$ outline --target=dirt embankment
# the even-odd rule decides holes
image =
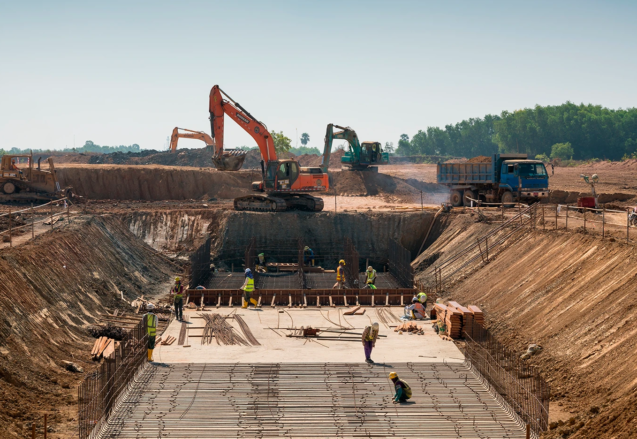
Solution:
[[[35,420],[41,430],[43,411],[49,412],[49,424],[53,429],[53,437],[76,437],[77,415],[77,385],[84,375],[69,372],[62,367],[62,360],[73,361],[88,372],[95,367],[90,360],[90,350],[94,340],[86,330],[86,326],[93,324],[98,313],[103,313],[108,308],[126,306],[120,297],[130,300],[144,293],[148,294],[167,281],[167,274],[173,270],[173,266],[132,235],[117,219],[92,219],[87,222],[66,227],[39,237],[31,244],[0,252],[0,372],[0,423],[3,437],[30,437],[31,422]]]
[[[543,352],[528,361],[539,367],[552,387],[551,422],[563,421],[543,437],[550,438],[637,438],[637,370],[634,366],[637,361],[637,283],[637,263],[633,247],[580,233],[536,231],[530,233],[507,248],[484,267],[470,275],[447,295],[462,303],[476,303],[484,309],[492,332],[514,350],[522,354],[531,342],[543,346]],[[449,227],[440,239],[451,242],[454,234],[460,239],[463,227]]]
[[[143,200],[149,201],[224,198],[233,198],[250,193],[250,183],[261,178],[259,173],[247,171],[233,172],[221,172],[213,170],[182,167],[137,166],[97,165],[67,165],[59,167],[59,175],[62,186],[72,186],[78,194],[90,199]]]

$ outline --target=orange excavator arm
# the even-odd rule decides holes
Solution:
[[[213,145],[213,140],[208,134],[204,132],[196,131],[175,127],[173,130],[171,138],[170,147],[172,152],[176,151],[178,143],[178,139],[181,138],[195,139],[204,141],[208,145]],[[184,132],[179,132],[179,130],[186,131]]]
[[[218,169],[222,169],[215,161],[215,157],[219,158],[224,155],[223,143],[224,137],[224,116],[226,114],[247,132],[256,141],[263,159],[266,163],[277,160],[277,156],[275,150],[273,140],[265,125],[254,117],[239,104],[232,99],[216,85],[211,89],[209,106],[212,134],[214,140],[215,150],[215,154],[212,159]]]

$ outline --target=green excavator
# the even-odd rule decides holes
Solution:
[[[347,140],[349,147],[341,159],[342,169],[359,171],[366,170],[374,172],[378,171],[377,165],[384,165],[389,164],[389,154],[382,151],[380,142],[366,141],[361,144],[355,131],[349,127],[344,127],[333,124],[328,124],[325,139],[325,151],[331,151],[333,139]],[[334,128],[340,129],[342,131],[334,131]]]

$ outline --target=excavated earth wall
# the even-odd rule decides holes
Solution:
[[[637,438],[637,290],[637,256],[634,246],[577,232],[535,230],[527,232],[517,240],[509,243],[489,264],[468,274],[447,293],[444,299],[452,299],[464,304],[476,304],[484,310],[491,329],[499,339],[521,355],[532,342],[543,347],[543,352],[528,361],[539,367],[550,383],[552,388],[551,419],[554,428],[543,436],[547,438]],[[437,252],[451,251],[486,231],[484,225],[458,217],[443,232],[416,264],[422,271],[426,266],[426,260]]]
[[[116,218],[95,218],[91,219],[75,219],[76,223],[35,238],[34,242],[19,247],[0,251],[0,399],[0,423],[3,437],[30,437],[30,422],[42,423],[41,412],[49,412],[49,424],[54,430],[54,437],[76,437],[77,396],[75,387],[84,375],[69,372],[63,368],[62,360],[72,361],[89,371],[94,367],[89,356],[94,339],[86,332],[86,326],[94,324],[97,315],[115,306],[125,306],[121,296],[129,301],[138,295],[159,292],[168,280],[168,274],[174,270],[172,264],[138,239]]]

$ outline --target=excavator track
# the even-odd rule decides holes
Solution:
[[[322,211],[324,207],[323,199],[306,194],[284,194],[278,193],[273,196],[251,195],[234,199],[234,206],[235,210],[240,211],[273,212],[281,212],[289,210],[300,210],[316,212]]]
[[[241,211],[272,212],[282,212],[287,210],[287,205],[285,199],[276,197],[257,195],[248,195],[250,196],[239,197],[234,200],[234,210]]]

